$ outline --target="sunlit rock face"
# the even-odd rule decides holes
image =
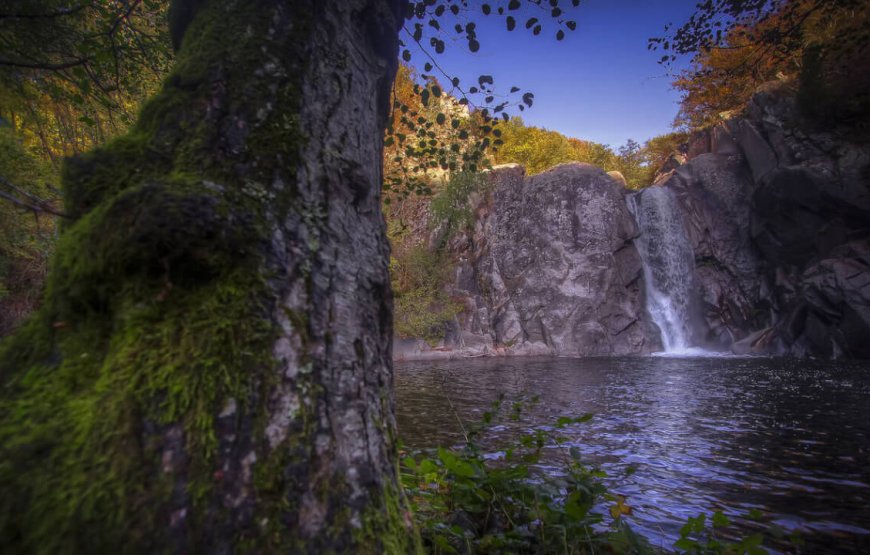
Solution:
[[[658,331],[651,325],[644,308],[641,261],[632,240],[639,232],[625,202],[623,186],[599,168],[584,163],[561,164],[544,173],[526,178],[522,167],[514,165],[495,169],[491,174],[492,191],[476,205],[474,230],[451,240],[449,248],[457,260],[455,278],[449,290],[465,307],[442,345],[432,350],[417,342],[397,342],[394,347],[396,357],[552,354],[572,356],[639,354],[659,349]]]
[[[630,196],[616,177],[587,164],[564,164],[529,178],[518,165],[502,166],[492,172],[490,193],[475,199],[475,229],[450,240],[447,248],[457,263],[449,292],[465,306],[441,344],[434,348],[420,341],[399,341],[393,346],[396,359],[491,355],[554,354],[572,356],[638,354],[662,350],[661,333],[671,338],[668,351],[687,346],[746,354],[769,354],[809,357],[870,358],[870,146],[835,132],[807,131],[790,94],[774,87],[762,88],[741,116],[694,134],[686,148],[670,158],[648,191]],[[645,277],[636,243],[644,249],[649,262],[657,257],[686,268],[687,279],[655,284],[656,267],[649,268]],[[659,328],[651,321],[657,287],[673,294],[674,284],[684,292],[670,296],[666,308],[676,315]],[[650,196],[650,210],[635,213],[645,228],[643,238],[626,202]],[[688,259],[678,255],[668,226],[682,229],[690,251]]]
[[[723,123],[693,138],[686,164],[671,168],[655,182],[675,192],[680,202],[695,255],[695,281],[702,299],[703,323],[698,333],[709,345],[742,353],[766,353],[802,356],[870,358],[870,147],[835,132],[806,131],[790,95],[771,86],[756,94],[743,116]]]

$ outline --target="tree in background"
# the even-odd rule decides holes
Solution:
[[[155,91],[162,77],[166,75],[171,57],[166,17],[167,2],[152,0],[83,0],[77,3],[54,0],[7,0],[0,9],[0,114],[22,135],[27,144],[36,148],[42,157],[49,159],[57,166],[64,156],[83,152],[126,130],[132,121],[142,101]]]
[[[0,243],[0,337],[7,335],[37,306],[41,297],[47,259],[52,250],[56,232],[55,217],[46,210],[55,209],[57,194],[48,183],[53,173],[48,165],[30,152],[24,145],[15,131],[8,125],[0,125],[0,235],[3,239]]]
[[[673,154],[681,149],[688,142],[689,136],[686,132],[675,131],[671,133],[660,135],[652,138],[644,143],[643,151],[645,160],[648,168],[652,173],[647,175],[648,179],[652,180],[656,172],[660,170],[663,166]]]
[[[870,110],[870,61],[870,5],[860,0],[720,0],[699,5],[699,10],[688,22],[666,36],[650,39],[650,48],[663,49],[662,63],[668,64],[680,55],[693,55],[692,67],[679,75],[674,84],[684,95],[676,123],[687,128],[699,128],[711,125],[742,109],[760,84],[776,79],[799,85],[798,94],[804,114],[825,125],[854,124],[866,120]]]
[[[524,166],[529,174],[540,173],[560,163],[575,161],[590,163],[603,168],[609,168],[614,164],[615,155],[608,146],[565,136],[561,133],[533,126],[527,126],[520,117],[516,117],[501,125],[503,144],[493,156],[497,163],[518,163]]]
[[[639,188],[648,185],[647,176],[647,165],[642,146],[636,141],[632,139],[628,139],[626,143],[618,148],[615,169],[621,173],[631,188]]]
[[[56,184],[63,157],[86,151],[125,131],[145,98],[153,93],[166,72],[171,58],[166,14],[168,2],[149,0],[87,0],[66,3],[56,0],[7,0],[0,9],[0,124],[5,155],[0,166],[0,208],[4,215],[4,233],[0,238],[0,288],[3,292],[0,337],[9,333],[20,319],[37,306],[42,294],[42,282],[55,238],[56,202],[60,192],[47,184]]]
[[[569,162],[581,162],[593,164],[607,171],[619,171],[631,188],[640,188],[651,184],[653,176],[667,158],[685,139],[685,134],[675,133],[654,138],[642,145],[631,138],[615,152],[607,145],[568,137],[558,132],[532,126],[526,126],[521,118],[516,117],[501,125],[503,145],[492,155],[496,163],[518,163],[524,166],[529,174],[540,173],[560,163]]]

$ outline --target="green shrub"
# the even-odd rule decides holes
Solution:
[[[730,519],[721,510],[688,518],[681,528],[672,550],[653,549],[646,539],[634,533],[626,521],[632,510],[625,497],[608,491],[603,481],[605,472],[582,462],[578,448],[566,446],[565,428],[591,421],[593,414],[558,418],[549,426],[531,427],[522,417],[539,400],[535,397],[507,402],[502,394],[483,415],[482,421],[467,430],[461,423],[463,439],[458,446],[405,453],[401,462],[401,481],[427,552],[436,555],[450,553],[481,554],[575,554],[612,553],[631,554],[674,553],[692,555],[761,555],[769,552],[762,546],[768,539],[790,552],[800,552],[804,544],[799,534],[763,523],[763,514],[755,508],[744,517],[757,523],[757,532],[743,536],[734,532]],[[502,438],[494,438],[498,429]],[[637,469],[631,466],[627,476]]]
[[[420,452],[405,457],[402,462],[402,483],[409,498],[426,547],[430,553],[551,553],[574,554],[604,552],[646,553],[651,551],[644,540],[634,534],[620,517],[631,512],[623,497],[609,494],[601,481],[604,473],[581,463],[577,448],[566,448],[560,431],[564,426],[588,421],[592,416],[587,414],[578,418],[559,418],[553,426],[525,432],[496,449],[504,455],[496,460],[487,456],[477,440],[491,425],[506,418],[519,421],[526,405],[522,400],[506,405],[501,397],[475,429],[465,432],[465,441],[460,446],[428,453]],[[554,446],[561,456],[556,471],[541,472],[538,467],[545,449],[552,453]],[[605,516],[595,510],[605,502],[611,502],[608,532],[598,532]],[[548,455],[547,464],[553,465],[552,457]]]
[[[470,201],[473,193],[486,193],[488,181],[484,174],[466,172],[454,174],[436,196],[431,200],[431,214],[436,225],[443,225],[447,227],[444,237],[448,238],[471,226],[474,220],[473,208]]]
[[[453,320],[462,307],[450,298],[442,287],[449,279],[451,267],[445,255],[441,251],[431,252],[422,245],[416,245],[392,257],[390,264],[391,278],[395,297],[394,310],[394,329],[399,336],[422,338],[432,344],[443,338],[447,323]]]

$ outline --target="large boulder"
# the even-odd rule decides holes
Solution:
[[[639,256],[631,241],[637,234],[637,228],[627,208],[620,186],[599,168],[584,164],[564,164],[523,181],[509,180],[495,192],[488,236],[489,254],[480,261],[479,276],[493,304],[492,324],[496,342],[503,344],[542,343],[560,355],[594,355],[638,353],[650,348],[642,321],[643,311],[639,280],[642,268]]]
[[[658,334],[644,310],[641,260],[632,242],[638,229],[626,205],[624,188],[603,170],[585,163],[561,164],[542,174],[525,178],[522,166],[497,167],[490,175],[491,191],[476,204],[474,230],[451,240],[448,245],[456,260],[455,278],[448,289],[465,307],[443,344],[430,348],[420,343],[401,348],[401,358],[456,356],[550,354],[572,356],[640,354],[659,348]]]

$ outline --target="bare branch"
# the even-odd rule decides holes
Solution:
[[[0,59],[0,66],[17,67],[27,69],[40,69],[44,70],[57,71],[87,64],[89,60],[87,57],[66,62],[58,63],[35,62],[17,61],[14,60]]]
[[[28,203],[0,190],[0,199],[4,199],[18,206],[32,211],[36,213],[47,213],[56,216],[66,218],[70,218],[70,216],[62,212],[57,211],[48,206],[39,206]]]
[[[17,186],[4,177],[0,175],[0,183],[28,200],[26,201],[18,198],[11,194],[0,191],[0,197],[12,203],[35,212],[42,212],[65,218],[69,218],[70,216],[53,208],[48,201],[44,200]]]

